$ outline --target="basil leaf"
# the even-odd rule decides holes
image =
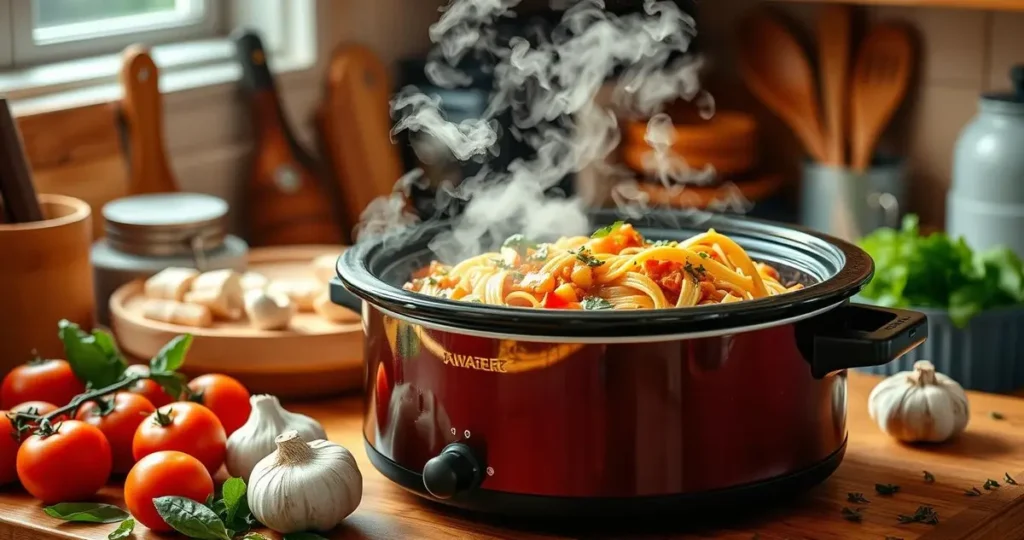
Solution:
[[[594,296],[590,296],[583,299],[580,306],[585,310],[605,310],[613,308],[612,304],[606,300],[602,298]]]
[[[185,385],[185,379],[183,374],[175,372],[151,372],[149,378],[160,385],[164,391],[170,396],[177,398],[181,396],[184,391]]]
[[[178,532],[194,539],[201,540],[231,540],[224,524],[214,511],[199,503],[183,497],[171,496],[166,496],[153,499],[154,505],[160,516],[171,527]]]
[[[127,363],[116,347],[113,337],[103,330],[95,330],[90,334],[82,331],[78,325],[67,320],[61,320],[58,324],[58,337],[62,341],[65,351],[65,357],[77,378],[95,388],[100,388],[117,382],[127,368]]]
[[[612,224],[602,228],[598,229],[592,234],[591,238],[602,238],[607,236],[620,228],[624,225],[624,221],[617,221]]]
[[[44,508],[44,512],[49,516],[66,521],[88,523],[115,523],[130,517],[129,513],[119,507],[107,504],[97,503],[60,503]]]
[[[329,540],[324,537],[315,533],[307,532],[299,532],[295,533],[286,534],[283,536],[283,540]]]
[[[108,535],[108,540],[123,540],[129,538],[132,534],[136,522],[130,518],[121,522],[118,528],[116,529]]]
[[[222,487],[222,496],[225,507],[225,521],[229,524],[233,524],[240,508],[240,504],[245,500],[246,494],[246,483],[240,478],[233,477],[227,480]]]
[[[150,361],[150,369],[154,372],[174,372],[182,366],[193,339],[191,333],[177,336],[169,341]]]

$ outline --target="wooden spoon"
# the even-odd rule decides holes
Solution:
[[[132,45],[124,50],[120,78],[124,94],[120,109],[120,119],[126,138],[129,163],[129,177],[127,191],[129,195],[170,192],[177,192],[178,188],[167,159],[163,128],[164,112],[159,86],[159,71],[149,53],[148,48],[142,45]]]
[[[852,144],[852,169],[861,172],[865,171],[870,165],[875,147],[882,132],[904,98],[908,89],[914,52],[909,31],[904,27],[891,23],[874,27],[863,42],[858,53],[853,75],[851,102]]]
[[[850,48],[850,9],[847,5],[834,4],[823,7],[818,23],[819,61],[827,130],[826,145],[827,165],[841,167],[846,165],[845,146],[847,103],[847,91]]]
[[[815,80],[808,58],[793,35],[781,24],[767,14],[760,13],[745,17],[739,24],[739,64],[741,76],[754,95],[791,127],[813,159],[823,162],[827,159]]]

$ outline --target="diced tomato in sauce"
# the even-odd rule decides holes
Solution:
[[[641,234],[637,231],[629,224],[625,224],[604,237],[597,239],[591,241],[590,245],[593,253],[598,253],[617,254],[624,249],[632,247],[639,247],[644,245],[644,239]]]
[[[675,304],[678,300],[682,285],[683,275],[683,265],[677,262],[670,261],[646,260],[644,263],[644,273],[659,285],[669,302]]]
[[[570,307],[570,302],[564,299],[560,296],[552,292],[545,295],[542,301],[542,305],[544,308],[555,309],[566,309]]]

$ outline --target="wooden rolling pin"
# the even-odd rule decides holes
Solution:
[[[344,238],[321,168],[314,159],[299,143],[287,124],[262,43],[258,35],[250,31],[242,31],[234,36],[238,58],[243,70],[242,86],[249,99],[256,132],[253,169],[246,188],[248,239],[251,244],[257,246],[307,244],[341,244]]]

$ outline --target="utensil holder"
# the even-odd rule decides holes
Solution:
[[[801,189],[800,220],[802,225],[853,242],[881,227],[898,228],[906,199],[906,166],[904,160],[893,158],[877,158],[871,168],[861,174],[850,169],[830,166],[815,162],[805,162]]]
[[[77,198],[50,194],[39,194],[44,221],[13,224],[0,224],[0,303],[3,322],[0,326],[0,375],[31,359],[34,350],[41,357],[63,357],[63,347],[57,335],[57,322],[66,318],[87,330],[92,328],[94,314],[93,277],[89,259],[92,231],[90,206]]]

